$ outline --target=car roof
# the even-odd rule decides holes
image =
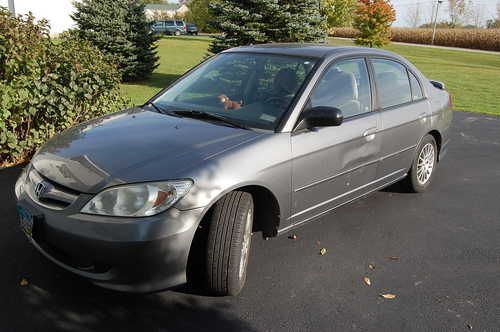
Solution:
[[[312,57],[317,58],[325,58],[338,55],[372,55],[389,56],[395,58],[401,59],[401,57],[394,53],[387,51],[378,49],[354,46],[333,46],[325,44],[299,43],[271,43],[267,44],[263,44],[243,46],[229,49],[222,53],[233,52],[258,53],[273,54],[296,56]]]

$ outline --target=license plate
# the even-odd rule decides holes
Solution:
[[[20,225],[21,229],[28,237],[32,237],[33,233],[34,217],[28,210],[23,207],[18,205],[17,208],[18,213],[20,220]]]

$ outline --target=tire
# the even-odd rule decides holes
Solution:
[[[427,134],[423,138],[416,151],[417,152],[408,175],[404,180],[403,183],[409,192],[419,193],[425,191],[431,183],[435,173],[437,162],[438,151],[436,141],[432,135]]]
[[[246,277],[246,271],[250,249],[252,225],[253,225],[253,215],[254,209],[252,196],[248,193],[240,191],[233,191],[222,198],[216,203],[211,217],[207,242],[207,259],[206,263],[207,277],[207,287],[209,292],[218,295],[238,295],[245,283]]]
[[[174,34],[176,35],[174,36],[180,36],[181,34],[182,33],[178,30],[176,30]]]

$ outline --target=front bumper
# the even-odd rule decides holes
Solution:
[[[26,192],[20,191],[18,195],[18,204],[35,216],[35,222],[32,236],[28,236],[31,243],[46,257],[61,267],[76,274],[89,279],[94,283],[103,287],[122,291],[139,292],[155,291],[186,283],[186,272],[191,244],[202,216],[203,208],[182,211],[173,207],[166,211],[155,216],[140,218],[123,218],[88,215],[79,212],[82,206],[91,198],[83,193],[73,204],[61,210],[50,209],[35,202]]]

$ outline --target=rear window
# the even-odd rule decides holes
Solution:
[[[407,70],[403,65],[395,61],[383,59],[372,59],[371,61],[373,65],[380,107],[385,108],[392,107],[412,101],[412,95]]]

